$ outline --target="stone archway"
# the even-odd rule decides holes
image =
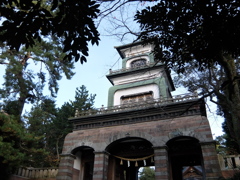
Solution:
[[[205,179],[204,176],[204,172],[203,159],[201,147],[198,140],[195,138],[190,137],[186,136],[181,136],[170,140],[166,143],[168,147],[169,165],[170,172],[171,176],[171,180],[184,180],[189,178],[197,178],[197,180],[200,180]]]
[[[93,179],[93,175],[94,157],[94,149],[90,147],[86,146],[82,146],[77,148],[76,147],[73,151],[72,149],[72,154],[76,157],[74,161],[73,174],[73,179],[86,180],[92,180]]]
[[[138,171],[140,167],[149,166],[154,166],[154,162],[152,158],[153,158],[154,151],[152,147],[152,143],[142,138],[134,137],[127,137],[129,138],[125,138],[115,141],[107,146],[106,150],[109,154],[108,179],[109,180],[138,180]]]

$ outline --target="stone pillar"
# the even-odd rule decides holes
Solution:
[[[72,180],[73,178],[73,168],[75,156],[71,154],[62,154],[61,157],[61,161],[60,161],[58,173],[56,179],[59,180]]]
[[[155,172],[155,180],[169,180],[170,177],[169,172],[168,157],[167,146],[160,146],[158,147],[153,147],[154,151],[154,156]]]
[[[202,151],[203,159],[204,162],[203,163],[205,171],[206,180],[216,180],[220,178],[218,177],[222,177],[222,175],[218,159],[215,147],[215,141],[210,141],[212,142],[204,142],[200,143]]]
[[[94,161],[93,176],[93,180],[107,180],[108,161],[109,155],[105,152],[94,152],[95,156]]]

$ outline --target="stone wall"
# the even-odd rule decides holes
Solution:
[[[55,180],[58,172],[58,168],[53,167],[51,168],[39,168],[25,167],[21,167],[23,168],[19,168],[17,172],[13,175],[11,176],[10,180],[37,180]]]
[[[86,130],[81,130],[75,131],[67,135],[64,143],[63,154],[71,154],[73,149],[82,146],[87,146],[91,147],[96,151],[103,151],[108,145],[117,140],[122,138],[131,137],[138,137],[143,138],[147,140],[153,144],[153,146],[165,146],[168,141],[173,138],[179,136],[188,136],[193,137],[197,139],[201,142],[209,142],[213,140],[209,124],[207,119],[205,116],[195,115],[193,116],[182,117],[163,120],[155,120],[147,122],[116,126],[107,127],[90,129]],[[131,121],[131,119],[128,120]]]

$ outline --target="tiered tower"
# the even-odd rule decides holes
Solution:
[[[196,94],[191,94],[179,95],[174,97],[170,94],[175,89],[169,73],[163,64],[154,59],[152,52],[154,44],[143,45],[139,42],[131,44],[116,47],[122,59],[122,69],[115,71],[111,71],[107,77],[113,86],[109,89],[108,98],[108,107],[104,107],[97,109],[93,109],[86,112],[77,111],[75,117],[68,119],[73,123],[74,127],[73,132],[66,136],[57,179],[72,180],[138,180],[138,172],[140,167],[151,166],[155,166],[155,180],[182,180],[190,177],[194,177],[200,179],[218,179],[221,175],[215,148],[215,144],[213,140],[209,124],[206,115],[205,104],[203,100],[198,98]]]
[[[169,74],[166,70],[164,65],[159,62],[155,61],[152,53],[151,53],[154,47],[150,44],[144,46],[139,42],[132,46],[133,44],[116,47],[122,59],[122,69],[114,71],[110,70],[109,76],[108,74],[107,77],[113,86],[109,89],[108,100],[108,107],[113,106],[129,104],[136,103],[144,103],[150,100],[162,98],[171,98],[171,91],[175,90],[173,85],[172,80]]]

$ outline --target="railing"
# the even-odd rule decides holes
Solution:
[[[218,158],[221,170],[225,170],[240,169],[240,155],[218,155]]]
[[[189,94],[185,94],[174,96],[170,98],[164,98],[152,99],[146,100],[141,102],[124,104],[115,106],[107,107],[103,107],[95,109],[90,109],[87,111],[81,111],[80,113],[78,109],[76,109],[75,113],[75,117],[79,117],[104,114],[111,113],[113,113],[131,110],[135,110],[153,107],[165,106],[166,105],[174,103],[187,101],[199,98],[197,93],[190,94],[189,92]]]
[[[54,178],[56,177],[58,172],[58,168],[39,168],[25,167],[21,167],[23,168],[19,168],[17,172],[14,174],[16,175],[27,178],[35,179],[42,178]]]
[[[146,65],[136,66],[134,67],[124,68],[116,70],[114,70],[110,69],[109,72],[110,75],[115,74],[116,74],[129,71],[135,70],[139,69],[152,67],[159,64],[160,63],[147,63]]]

